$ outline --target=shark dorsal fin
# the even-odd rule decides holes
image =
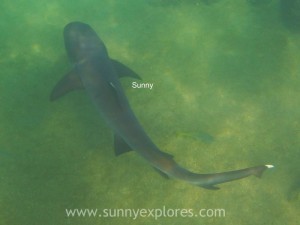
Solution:
[[[124,140],[124,139],[117,134],[114,134],[114,145],[115,155],[118,156],[122,154],[133,150],[131,148]]]
[[[111,61],[114,67],[119,78],[128,76],[129,77],[130,77],[141,80],[141,77],[139,75],[129,68],[116,60],[112,59],[111,60]]]
[[[50,96],[50,100],[53,101],[57,99],[71,91],[79,89],[83,89],[83,86],[79,76],[76,71],[77,70],[73,69],[62,78],[56,85],[53,89]]]
[[[109,84],[113,91],[116,99],[120,107],[120,109],[124,109],[125,108],[124,105],[124,101],[122,99],[122,93],[119,92],[121,91],[117,88],[117,84],[116,86],[113,82],[109,82]]]

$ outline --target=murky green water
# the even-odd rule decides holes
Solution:
[[[259,4],[255,1],[220,0],[216,1],[152,1],[128,1],[114,0],[92,1],[6,1],[1,1],[0,28],[0,80],[0,224],[173,224],[296,224],[299,220],[299,198],[300,98],[300,34],[286,28],[281,21],[279,1],[274,0]],[[211,191],[199,188],[180,181],[163,179],[141,158],[133,152],[119,157],[114,156],[112,135],[83,91],[69,94],[53,104],[49,100],[49,94],[56,83],[70,67],[64,48],[62,34],[63,26],[72,21],[82,21],[91,25],[105,42],[111,57],[117,59],[136,71],[147,82],[155,83],[152,91],[131,89],[131,79],[125,78],[122,83],[134,111],[150,136],[163,151],[173,154],[180,164],[196,172],[216,172],[269,163],[274,164],[275,168],[265,173],[261,180],[253,177],[221,185],[220,191]],[[168,209],[192,209],[195,213],[202,209],[226,209],[226,217],[187,217],[181,216],[155,219],[149,216],[136,218],[67,217],[65,209],[163,209],[164,205]]]

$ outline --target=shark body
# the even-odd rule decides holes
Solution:
[[[115,135],[114,143],[116,156],[117,155],[133,150],[146,160],[153,167],[164,176],[182,180],[201,187],[211,189],[219,189],[214,185],[246,177],[252,175],[260,176],[266,169],[273,167],[272,165],[264,165],[238,170],[226,172],[210,174],[198,174],[183,168],[175,162],[173,156],[160,150],[153,142],[140,124],[131,108],[121,85],[119,81],[119,77],[128,76],[140,78],[135,72],[117,61],[110,58],[104,44],[93,29],[89,25],[79,22],[72,22],[64,27],[64,38],[66,50],[70,60],[73,65],[73,69],[57,83],[52,92],[50,98],[53,101],[72,90],[81,89],[85,89],[89,97],[92,101],[103,119],[107,122],[108,126],[112,129]]]

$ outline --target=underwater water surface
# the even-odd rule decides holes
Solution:
[[[287,6],[276,0],[256,1],[213,0],[197,1],[129,0],[77,1],[13,1],[3,0],[1,4],[0,25],[0,80],[0,224],[150,224],[295,224],[299,221],[300,193],[299,177],[300,119],[300,34],[287,25],[281,14],[287,11]],[[215,191],[203,189],[181,181],[163,178],[151,168],[148,163],[134,152],[115,157],[113,147],[113,134],[99,115],[84,91],[73,92],[54,102],[48,100],[53,87],[71,67],[65,51],[62,32],[65,25],[72,21],[81,21],[91,25],[105,43],[111,57],[120,61],[138,73],[143,78],[142,82],[154,83],[153,89],[133,89],[131,85],[134,79],[124,77],[121,82],[134,112],[146,131],[161,150],[173,155],[178,163],[188,169],[200,173],[214,173],[264,164],[273,164],[275,168],[266,172],[261,179],[252,177],[219,185],[220,190]],[[145,214],[135,217],[116,215],[116,209],[145,210]],[[67,213],[76,209],[98,210],[96,214],[76,215]],[[203,216],[191,216],[187,213],[175,214],[175,210],[198,213],[202,209],[214,214]],[[169,210],[169,215],[163,214],[157,218],[148,213],[153,209],[159,212]],[[111,210],[110,216],[98,216],[105,209]],[[218,215],[218,209],[222,209],[226,213]]]

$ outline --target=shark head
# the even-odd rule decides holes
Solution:
[[[94,30],[87,24],[79,22],[71,22],[65,26],[64,31],[64,37],[65,47],[71,62],[74,63],[82,63],[100,53],[105,57],[107,57],[107,51],[105,46]]]

